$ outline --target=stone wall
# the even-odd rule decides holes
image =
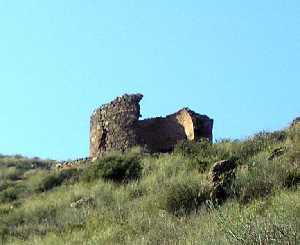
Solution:
[[[140,108],[139,103],[143,96],[140,94],[135,94],[133,95],[125,95],[121,97],[117,97],[115,100],[110,103],[104,105],[94,111],[91,117],[90,124],[90,157],[95,157],[104,152],[114,150],[123,151],[135,145],[137,141],[136,139],[136,135],[133,129],[133,125],[137,122],[140,115]]]
[[[206,138],[211,141],[212,137],[213,120],[206,116],[198,114],[187,108],[183,108],[177,112],[166,117],[160,117],[143,120],[139,120],[140,114],[140,108],[139,103],[143,96],[140,94],[129,95],[125,94],[111,102],[102,106],[94,111],[91,117],[90,126],[90,157],[97,157],[105,152],[115,150],[120,151],[124,151],[136,145],[142,146],[151,152],[167,152],[173,149],[174,145],[180,140],[186,139],[191,140],[198,140],[201,138]]]

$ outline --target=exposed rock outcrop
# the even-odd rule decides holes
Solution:
[[[287,150],[286,147],[277,147],[279,148],[275,148],[272,152],[268,158],[268,160],[273,160],[285,154]]]
[[[85,158],[81,158],[73,160],[62,161],[57,164],[56,163],[56,168],[61,170],[63,169],[77,167],[81,165],[88,164],[92,161],[92,159],[87,157]]]
[[[224,160],[217,162],[212,166],[211,173],[211,180],[212,186],[211,199],[216,202],[219,203],[225,200],[228,196],[228,190],[232,184],[235,178],[235,170],[237,165],[236,164],[235,160]]]
[[[197,140],[201,138],[206,138],[211,141],[212,137],[213,120],[207,116],[196,113],[188,108],[184,108],[173,114],[163,117],[152,118],[143,120],[139,120],[140,114],[140,107],[139,103],[143,96],[140,94],[134,94],[130,95],[126,94],[102,106],[94,111],[91,117],[90,126],[90,157],[93,158],[103,154],[105,152],[115,150],[120,151],[124,151],[134,146],[141,146],[151,152],[166,152],[171,151],[176,143],[180,140]]]
[[[80,208],[84,206],[95,206],[95,199],[92,197],[85,197],[83,198],[82,198],[76,201],[71,203],[70,206],[72,208]]]

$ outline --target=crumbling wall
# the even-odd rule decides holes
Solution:
[[[193,120],[187,108],[184,108],[173,115],[173,119],[174,118],[176,118],[176,122],[184,128],[184,131],[187,139],[189,140],[193,140],[195,139],[194,124]],[[170,117],[171,119],[172,117],[172,116]]]
[[[121,97],[117,97],[115,100],[110,103],[104,105],[94,111],[91,117],[90,124],[90,157],[96,157],[102,153],[108,151],[115,150],[119,151],[123,151],[135,145],[137,141],[135,132],[133,130],[133,126],[140,116],[140,108],[139,103],[143,96],[140,94],[136,94],[134,95],[125,95]]]
[[[147,149],[151,152],[167,152],[171,150],[179,140],[197,140],[201,138],[206,138],[212,141],[212,134],[213,120],[206,116],[198,114],[187,108],[184,108],[173,114],[163,117],[152,118],[143,120],[138,120],[140,116],[140,108],[139,103],[143,96],[140,94],[126,95],[118,97],[110,103],[106,104],[95,110],[91,117],[90,128],[90,157],[96,157],[107,151],[115,150],[124,151],[133,146],[138,145]]]
[[[187,108],[184,109],[187,110],[193,122],[194,137],[193,140],[200,140],[201,138],[205,138],[212,142],[213,136],[212,132],[213,128],[213,119],[211,119],[206,115],[202,115],[195,112]]]

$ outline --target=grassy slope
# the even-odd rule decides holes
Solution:
[[[17,157],[0,156],[0,243],[7,244],[296,244],[300,239],[300,192],[299,188],[300,168],[300,124],[293,127],[272,133],[260,133],[244,141],[223,140],[213,145],[204,142],[179,144],[172,154],[146,155],[133,151],[125,155],[114,154],[99,161],[95,164],[76,170],[58,171],[50,168],[55,162]],[[210,185],[208,176],[210,167],[215,161],[233,157],[237,159],[238,167],[234,184],[227,190],[229,197],[221,206],[212,205],[209,198]],[[273,149],[284,145],[287,150],[284,155],[273,160],[266,160]],[[77,207],[71,207],[71,203],[81,199],[88,200]],[[131,179],[131,175],[137,178]]]

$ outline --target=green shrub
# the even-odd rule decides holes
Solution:
[[[289,170],[285,179],[284,184],[285,187],[290,188],[298,186],[300,183],[300,169],[291,169],[293,170]]]
[[[180,155],[185,158],[189,159],[189,165],[192,169],[196,169],[201,172],[203,172],[213,163],[218,160],[222,159],[224,156],[218,152],[214,146],[207,140],[201,140],[196,142],[194,141],[181,141],[177,144],[176,145],[174,149],[174,154],[176,154]]]
[[[115,155],[110,155],[99,159],[91,166],[86,169],[83,175],[83,179],[90,182],[91,181],[101,178],[118,182],[126,182],[130,180],[138,179],[141,175],[142,171],[142,167],[140,161],[140,157],[137,155],[131,155],[113,154]]]
[[[300,141],[299,144],[293,144],[289,147],[287,152],[285,156],[286,160],[291,164],[297,167],[298,168],[300,168]]]
[[[23,197],[28,191],[27,186],[26,186],[21,183],[17,183],[19,184],[15,184],[11,185],[7,188],[1,192],[0,193],[0,203],[3,202],[13,202],[20,198],[21,196]]]
[[[10,182],[4,181],[0,183],[0,192],[10,187],[12,187],[16,184]]]
[[[288,138],[291,142],[295,143],[298,142],[299,144],[300,140],[300,124],[299,122],[295,124],[290,126],[287,130]]]
[[[225,139],[221,139],[217,141],[215,141],[217,142],[213,145],[218,156],[219,160],[224,160],[230,158],[234,155],[234,151],[239,143],[239,141],[237,140]]]
[[[252,200],[270,195],[274,189],[279,189],[283,187],[286,183],[291,166],[287,162],[283,161],[268,161],[267,159],[268,153],[263,152],[248,160],[248,165],[242,165],[237,173],[237,177],[234,186],[234,192],[238,199],[242,203],[247,203],[252,201]]]
[[[196,209],[203,204],[208,200],[209,200],[209,196],[210,190],[208,186],[196,180],[185,177],[179,178],[179,177],[170,181],[161,191],[162,191],[160,199],[160,203],[161,207],[170,213],[177,216],[189,214],[191,211]]]
[[[270,182],[265,179],[261,179],[257,178],[254,176],[248,176],[243,180],[243,184],[239,183],[241,185],[237,187],[237,197],[240,202],[240,203],[245,204],[250,202],[258,198],[266,197],[267,196],[271,194],[274,186],[273,183]]]
[[[296,194],[292,195],[288,193],[277,193],[277,195],[267,200],[262,200],[254,202],[252,204],[241,210],[233,205],[227,210],[214,210],[217,214],[219,227],[223,232],[229,244],[241,244],[245,245],[260,244],[271,244],[275,245],[280,244],[294,245],[298,244],[299,238],[299,201]]]
[[[213,151],[213,146],[208,140],[202,139],[204,140],[196,141],[191,141],[187,140],[181,141],[175,145],[174,152],[175,154],[179,154],[186,157],[191,157],[198,156],[207,157],[212,155]]]
[[[244,163],[244,161],[246,161],[250,158],[257,154],[266,148],[267,146],[262,133],[256,135],[252,138],[250,138],[244,141],[239,142],[239,144],[237,144],[235,150],[234,148],[233,154],[239,159],[240,163]]]
[[[271,244],[275,245],[280,244],[293,245],[297,245],[299,241],[297,239],[297,226],[287,224],[286,221],[281,222],[274,218],[266,218],[260,218],[252,219],[248,220],[242,224],[240,223],[233,231],[232,227],[228,227],[225,229],[226,233],[228,239],[231,244],[242,244],[246,245],[259,244]]]
[[[34,211],[31,207],[27,210],[22,209],[18,209],[8,215],[3,217],[3,221],[6,225],[6,229],[3,230],[2,235],[2,240],[7,241],[9,237],[14,237],[23,241],[34,235],[38,235],[42,236],[50,232],[59,232],[62,228],[58,222],[59,218],[57,214],[57,207],[44,203],[44,206],[35,206]]]
[[[11,202],[17,200],[19,192],[18,189],[17,189],[13,187],[10,187],[0,193],[0,202]]]
[[[14,207],[11,203],[9,203],[3,204],[3,202],[0,206],[0,217],[6,215],[7,215],[12,212],[12,211]]]
[[[141,183],[137,181],[127,186],[127,188],[129,195],[130,198],[133,199],[142,197],[147,191],[145,187],[145,186],[139,184]]]
[[[267,152],[271,150],[273,145],[275,145],[282,142],[286,140],[287,136],[287,135],[286,131],[282,131],[268,132],[263,131],[258,133],[253,136],[241,141],[242,140],[238,140],[232,141],[228,148],[227,148],[229,156],[233,156],[237,159],[239,164],[244,164],[252,157],[253,157],[259,153],[264,151]]]
[[[269,132],[268,135],[269,141],[272,141],[269,143],[276,143],[283,142],[287,139],[288,135],[287,131],[285,130],[277,130],[279,131]]]
[[[6,167],[8,168],[13,167],[20,171],[24,172],[29,170],[32,169],[37,169],[37,168],[41,169],[45,169],[49,170],[50,169],[54,166],[56,162],[51,160],[44,160],[37,158],[28,158],[20,156],[5,156],[1,158],[0,159],[0,166],[2,167]]]
[[[25,171],[20,169],[16,169],[10,173],[6,176],[7,179],[13,181],[21,180]]]
[[[38,187],[38,191],[43,191],[41,192],[47,191],[55,187],[67,182],[73,182],[79,179],[79,178],[81,171],[80,169],[72,168],[68,169],[66,169],[59,172],[55,172],[47,176],[39,183]]]
[[[4,243],[6,239],[8,235],[9,237],[9,230],[6,224],[5,224],[1,222],[0,223],[0,240],[1,244],[5,244]]]

